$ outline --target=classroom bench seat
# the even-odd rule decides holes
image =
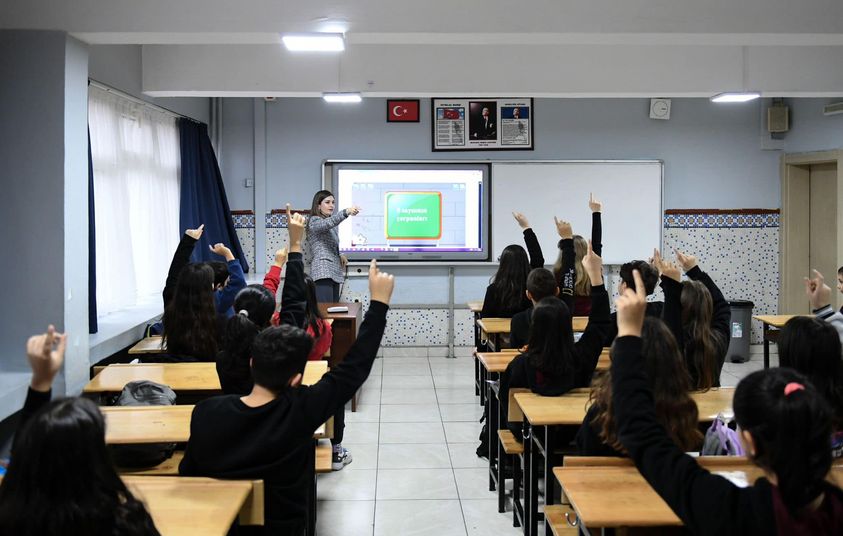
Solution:
[[[507,429],[498,430],[498,436],[505,454],[510,455],[516,455],[518,456],[523,455],[524,447],[522,443],[517,441],[511,431]]]
[[[315,461],[316,467],[316,473],[319,474],[330,473],[332,470],[332,446],[330,442],[322,440],[317,444],[316,449]]]
[[[568,518],[573,523],[577,523],[577,519],[575,511],[568,505],[552,505],[544,508],[544,513],[547,524],[551,529],[553,536],[566,536],[578,534],[578,527],[569,525]]]

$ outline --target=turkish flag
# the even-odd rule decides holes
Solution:
[[[419,122],[419,100],[387,100],[387,118],[388,122]]]

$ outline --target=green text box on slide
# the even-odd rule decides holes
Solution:
[[[386,218],[386,238],[391,239],[423,239],[436,240],[442,237],[442,194],[438,192],[387,192],[385,196]]]

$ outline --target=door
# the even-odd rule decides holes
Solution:
[[[824,276],[827,283],[832,289],[832,305],[838,310],[840,306],[840,293],[836,290],[837,262],[837,214],[838,208],[837,163],[822,163],[809,166],[810,209],[809,250],[809,268],[819,270]]]

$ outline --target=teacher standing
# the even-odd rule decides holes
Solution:
[[[348,260],[339,250],[339,240],[337,226],[347,218],[359,214],[359,208],[354,206],[335,212],[335,199],[332,193],[326,190],[321,190],[314,195],[311,209],[307,224],[305,246],[309,254],[310,274],[315,283],[318,303],[338,302],[340,295],[340,285],[345,281],[345,270]]]

